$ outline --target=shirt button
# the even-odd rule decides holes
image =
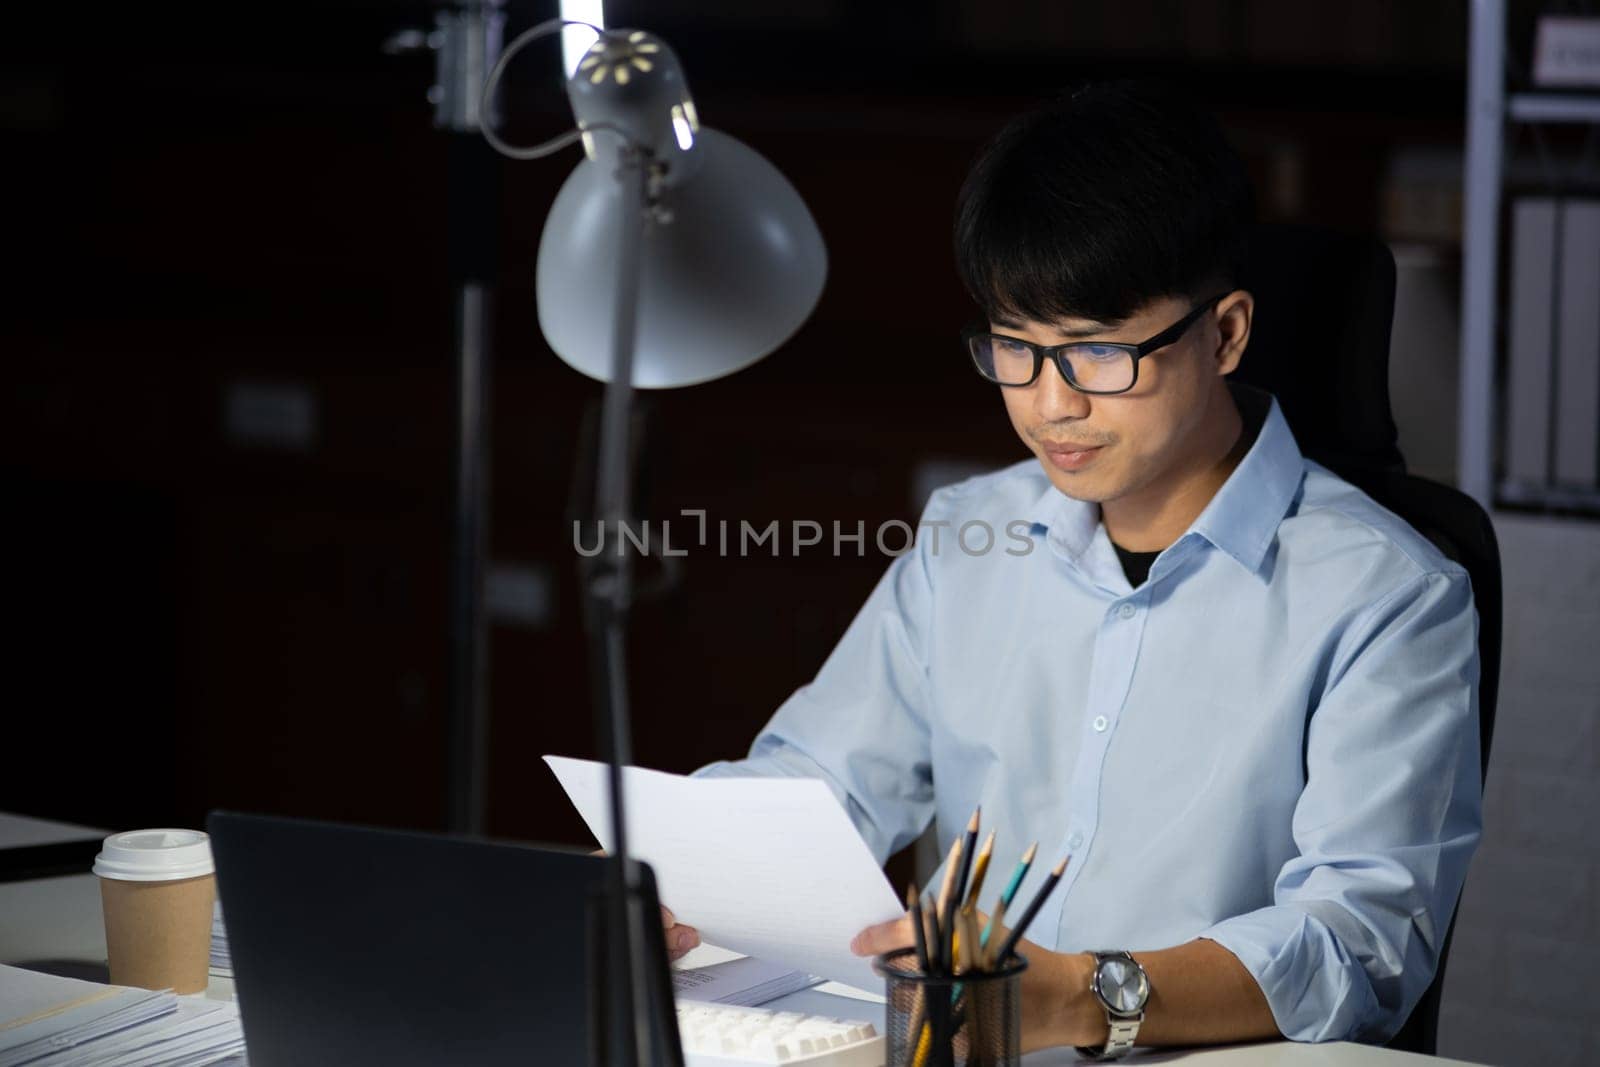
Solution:
[[[1103,714],[1095,717],[1092,723],[1094,730],[1098,732],[1102,732],[1106,730],[1108,725],[1108,720]]]
[[[1067,843],[1070,849],[1076,850],[1081,847],[1084,839],[1082,833],[1074,832],[1069,838]]]
[[[1118,615],[1124,620],[1132,619],[1136,613],[1137,609],[1132,603],[1125,603],[1119,608]]]

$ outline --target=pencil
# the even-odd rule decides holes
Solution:
[[[1036,856],[1038,845],[1034,841],[1020,859],[1001,894],[996,912],[990,919],[982,934],[982,945],[987,946],[997,925],[997,919],[1011,903]]]
[[[954,931],[951,903],[956,879],[959,873],[964,838],[957,834],[947,857],[945,873],[936,905],[936,928],[938,932],[937,944],[933,949],[941,968],[947,973],[951,965],[952,944]]]
[[[962,908],[954,912],[955,937],[953,941],[953,974],[962,974],[971,969],[977,957],[975,953],[978,943],[976,931],[971,929],[972,915],[968,909]]]
[[[908,886],[906,897],[908,913],[913,929],[916,961],[925,975],[929,969],[928,951],[923,922],[920,895],[914,883]]]
[[[997,832],[992,828],[978,853],[972,873],[971,881],[965,897],[965,907],[975,907],[979,895],[991,860]]]
[[[963,839],[961,835],[957,835],[948,852],[945,869],[940,891],[936,899],[937,916],[942,924],[947,911],[955,880],[959,870]]]
[[[928,956],[928,946],[921,895],[913,882],[907,889],[907,900],[908,912],[913,928],[915,952],[918,965],[924,975],[930,973],[930,964]],[[916,994],[908,1033],[918,1034],[918,1041],[912,1042],[912,1049],[907,1061],[907,1067],[914,1067],[916,1060],[916,1047],[925,1028],[925,1009],[924,998],[919,987]]]
[[[953,888],[952,905],[959,908],[965,897],[969,877],[974,861],[980,824],[981,805],[973,811],[966,829],[963,845],[960,872]]]
[[[996,908],[983,932],[979,947],[984,950],[984,968],[988,970],[993,968],[995,961],[991,936],[994,932],[1004,930],[1003,923],[1008,904],[1004,898],[997,902]]]
[[[979,971],[982,961],[982,952],[977,928],[975,911],[971,907],[963,909],[959,912],[963,946],[963,970],[967,972]]]
[[[1013,899],[1036,857],[1039,843],[1033,842],[1028,848],[1016,866],[1002,894],[1002,898],[1009,904]]]
[[[925,1067],[931,1047],[932,1028],[927,1006],[927,998],[919,995],[911,1019],[907,1034],[918,1034],[908,1057],[907,1067]],[[928,949],[929,958],[924,965],[924,973],[931,975],[937,973],[938,960],[936,951],[938,935],[937,902],[931,898],[924,902],[919,900],[919,915],[923,931],[921,940]]]
[[[1033,899],[995,957],[998,964],[1003,964],[1004,960],[1014,951],[1015,947],[1051,892],[1059,882],[1071,858],[1069,854],[1053,869]]]
[[[967,907],[958,912],[961,923],[961,944],[971,948],[963,948],[964,955],[962,961],[963,965],[956,970],[957,974],[975,970],[986,970],[988,966],[982,942],[977,933],[976,916],[975,908]],[[957,982],[952,985],[951,999],[953,1005],[964,987],[964,982]]]

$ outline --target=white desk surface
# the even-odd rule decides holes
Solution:
[[[101,839],[108,835],[108,831],[80,825],[0,812],[0,848],[25,847],[91,839]]]
[[[1185,1067],[1473,1067],[1464,1061],[1424,1056],[1345,1042],[1312,1044],[1279,1041],[1256,1044],[1196,1049],[1135,1049],[1122,1063],[1142,1065],[1180,1063]],[[870,1019],[881,1028],[883,1024],[883,1008],[875,1004],[808,990],[792,994],[762,1006],[767,1008],[858,1019]],[[1024,1067],[1053,1067],[1085,1063],[1069,1048],[1037,1052],[1023,1058]]]
[[[0,884],[0,964],[47,960],[104,963],[106,955],[97,878],[89,874]],[[1347,1043],[1311,1044],[1272,1042],[1263,1044],[1194,1050],[1137,1050],[1126,1062],[1142,1064],[1181,1063],[1186,1067],[1439,1067],[1463,1063]],[[861,1000],[808,990],[776,1000],[765,1007],[848,1018],[870,1019],[882,1027],[883,1006]],[[1070,1048],[1033,1054],[1025,1059],[1026,1067],[1049,1067],[1080,1062]],[[215,979],[206,996],[224,999],[231,998],[231,982]]]

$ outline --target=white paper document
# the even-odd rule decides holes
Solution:
[[[244,1040],[237,1005],[171,993],[99,984],[0,965],[0,1067],[194,1067],[223,1062],[244,1053]]]
[[[104,1040],[75,1050],[64,1058],[48,1057],[37,1062],[37,1067],[162,1067],[219,1062],[244,1052],[244,1042],[237,1004],[207,1000],[197,996],[179,997],[177,1012],[161,1021],[125,1031],[113,1040]]]
[[[175,1012],[178,998],[172,993],[113,986],[44,974],[9,966],[0,966],[0,1067],[27,1064],[51,1054],[69,1053],[84,1045]]]
[[[848,943],[864,927],[896,918],[904,911],[873,856],[828,787],[821,780],[796,778],[691,778],[633,767],[625,768],[624,785],[630,852],[653,868],[662,902],[707,941],[799,970],[871,990],[883,985],[867,960],[852,955]],[[545,759],[603,849],[612,847],[605,764],[548,755]]]

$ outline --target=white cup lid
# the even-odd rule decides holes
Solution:
[[[125,881],[168,881],[214,874],[214,866],[207,833],[184,829],[148,829],[119,833],[106,838],[93,866],[93,873],[101,877]]]

